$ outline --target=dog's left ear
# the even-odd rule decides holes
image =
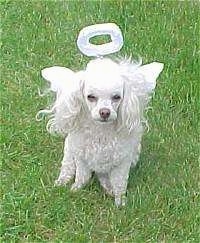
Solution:
[[[155,88],[156,86],[156,80],[163,69],[164,65],[163,63],[156,62],[152,62],[152,63],[144,65],[141,66],[136,69],[135,74],[135,78],[138,82],[134,83],[139,87],[135,87],[139,90],[138,91],[150,94]],[[134,84],[133,85],[134,87]]]

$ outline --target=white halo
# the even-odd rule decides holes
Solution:
[[[84,54],[88,56],[101,56],[117,52],[118,51],[122,48],[123,44],[123,37],[120,29],[116,24],[112,23],[107,23],[105,24],[99,24],[88,26],[82,29],[79,34],[77,41],[77,45],[80,51]],[[99,35],[110,35],[112,41],[107,43],[98,45],[92,44],[89,42],[90,38],[97,36],[101,36]]]

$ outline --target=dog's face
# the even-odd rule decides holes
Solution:
[[[121,81],[117,86],[116,83],[112,89],[107,89],[107,85],[100,85],[96,87],[94,87],[94,85],[90,83],[85,86],[84,95],[85,101],[93,119],[96,121],[103,122],[111,122],[117,119],[117,117],[119,106],[123,99],[123,84]]]
[[[88,65],[85,73],[84,94],[84,99],[93,120],[104,123],[108,123],[112,122],[116,120],[118,116],[119,105],[123,102],[123,81],[119,73],[118,66],[114,63],[109,60],[106,62],[101,65],[101,62],[93,64]]]

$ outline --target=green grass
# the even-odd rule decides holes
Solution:
[[[200,220],[199,207],[199,159],[198,123],[200,107],[198,102],[200,89],[199,80],[199,32],[200,22],[199,15],[200,5],[198,1],[74,1],[41,1],[1,1],[1,81],[0,85],[1,103],[1,145],[2,171],[1,175],[2,193],[2,224],[1,228],[2,242],[162,242],[200,242],[199,229]],[[46,66],[63,65],[79,71],[86,65],[88,58],[81,55],[76,46],[76,40],[79,30],[86,25],[103,22],[115,22],[121,27],[125,40],[121,55],[142,55],[144,62],[159,61],[165,63],[164,71],[159,78],[156,93],[151,103],[152,108],[148,112],[150,131],[143,137],[143,148],[139,164],[136,170],[131,171],[127,194],[128,198],[127,206],[122,209],[115,208],[113,200],[104,194],[96,178],[82,190],[74,194],[68,188],[54,188],[53,183],[58,175],[62,154],[63,138],[50,136],[45,130],[45,122],[36,123],[35,116],[36,112],[47,105],[49,98],[41,98],[38,94],[38,88],[44,85],[39,71]]]

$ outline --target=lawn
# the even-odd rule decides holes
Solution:
[[[1,103],[1,183],[2,191],[1,242],[141,242],[200,242],[199,230],[200,216],[198,205],[200,201],[198,184],[200,180],[198,126],[200,114],[199,95],[200,90],[199,63],[199,49],[200,5],[198,1],[96,1],[1,1],[1,81],[0,85]],[[139,163],[135,170],[131,170],[127,194],[128,200],[127,206],[119,210],[115,207],[113,199],[105,195],[95,176],[89,185],[77,193],[70,192],[69,188],[56,188],[52,186],[58,174],[62,156],[63,138],[49,135],[45,129],[46,121],[38,122],[34,118],[38,111],[48,105],[50,97],[39,97],[37,89],[45,86],[39,71],[46,66],[63,65],[78,70],[84,68],[89,59],[80,53],[76,45],[77,34],[84,26],[104,22],[116,22],[122,30],[125,40],[120,55],[142,56],[144,63],[159,61],[165,64],[164,70],[159,78],[156,91],[148,111],[150,130],[143,136],[143,147]]]

